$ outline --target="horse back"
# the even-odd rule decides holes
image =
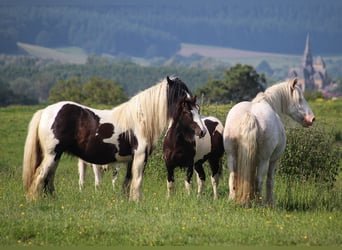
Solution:
[[[45,122],[50,125],[44,127],[52,133],[57,142],[54,146],[54,150],[58,159],[64,151],[90,162],[97,164],[105,164],[116,161],[118,156],[126,157],[132,154],[133,147],[137,147],[137,139],[133,136],[128,136],[129,131],[124,132],[120,131],[116,128],[114,123],[110,121],[109,115],[109,111],[92,109],[72,102],[63,102],[48,106],[46,109]]]
[[[258,125],[257,139],[258,147],[258,158],[263,159],[271,158],[271,160],[278,159],[283,152],[285,147],[286,141],[285,129],[281,120],[277,113],[273,110],[269,104],[265,102],[258,103],[253,103],[251,110],[251,114],[255,117]]]
[[[215,157],[219,158],[223,155],[224,151],[223,144],[223,126],[220,120],[215,117],[202,117],[202,119],[207,129],[207,132],[203,139],[196,136],[196,152],[195,161],[204,159],[205,160],[211,157]]]
[[[226,140],[230,140],[232,141],[238,137],[239,133],[239,122],[241,118],[242,115],[247,112],[250,112],[252,104],[253,103],[245,101],[237,104],[232,107],[228,113],[226,118],[223,135],[225,141]]]
[[[100,117],[96,114],[94,110],[72,103],[66,103],[61,106],[56,115],[51,128],[55,137],[58,141],[55,150],[57,155],[66,152],[77,156],[89,162],[103,164],[114,161],[114,157],[113,152],[117,152],[115,145],[104,143],[104,139],[109,138],[114,134],[114,125],[110,123],[100,123]]]

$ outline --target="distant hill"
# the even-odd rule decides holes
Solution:
[[[299,65],[302,56],[288,55],[251,51],[214,46],[207,46],[195,44],[186,44],[182,44],[177,54],[185,58],[179,60],[176,64],[182,65],[182,61],[186,61],[188,56],[192,62],[203,60],[201,58],[211,58],[215,61],[210,62],[214,67],[218,62],[227,63],[231,65],[238,63],[248,64],[256,67],[260,62],[265,61],[271,63],[272,67],[276,67],[280,68],[288,65],[294,66]],[[73,47],[68,47],[56,49],[54,48],[48,48],[25,43],[18,42],[17,45],[29,55],[39,58],[46,59],[50,59],[61,63],[78,64],[85,64],[88,56],[81,48]],[[126,60],[128,59],[138,64],[147,66],[155,63],[154,60],[148,60],[141,58],[131,57],[127,57]],[[167,65],[168,61],[159,60],[158,63]],[[192,55],[198,55],[199,58],[193,58]],[[212,68],[211,65],[207,65],[208,68]]]
[[[327,1],[317,0],[276,1],[270,0],[217,0],[213,1],[201,0],[175,0],[171,1],[149,0],[97,0],[72,0],[49,1],[43,0],[1,0],[0,5],[0,53],[12,54],[19,52],[17,42],[52,48],[65,47],[78,47],[83,49],[87,54],[137,57],[148,58],[164,57],[168,58],[176,54],[180,49],[182,43],[208,45],[252,51],[262,51],[266,53],[289,54],[301,54],[303,50],[303,43],[308,33],[313,42],[312,48],[315,52],[324,56],[329,55],[342,54],[342,34],[341,30],[342,16],[342,0],[331,0]]]
[[[176,53],[176,57],[161,59],[146,59],[139,57],[129,57],[119,58],[103,55],[109,59],[122,60],[130,61],[142,66],[180,66],[210,69],[222,69],[238,63],[247,64],[259,69],[259,65],[267,63],[270,68],[274,71],[270,76],[276,80],[282,80],[287,76],[289,69],[300,66],[302,62],[302,53],[297,55],[282,54],[243,50],[216,46],[208,46],[196,44],[182,43],[179,50]],[[52,48],[48,48],[25,43],[18,42],[17,45],[29,55],[39,58],[48,59],[62,63],[73,64],[82,64],[86,63],[88,55],[83,49],[76,47]],[[327,56],[323,57],[326,63],[329,75],[335,77],[342,77],[342,72],[340,67],[342,60],[342,53],[341,55]],[[313,50],[313,55],[316,56],[320,55]],[[177,55],[181,57],[179,59]]]

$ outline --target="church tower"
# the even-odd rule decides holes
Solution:
[[[315,87],[313,76],[315,72],[313,71],[315,71],[313,67],[313,58],[311,52],[310,44],[310,40],[309,35],[307,35],[306,44],[305,46],[303,58],[302,65],[304,76],[304,80],[303,85],[304,83],[305,88],[312,89],[316,88]]]
[[[322,57],[313,57],[311,53],[310,40],[309,34],[307,35],[305,47],[303,56],[302,60],[302,64],[300,68],[290,68],[288,75],[288,79],[293,79],[295,76],[298,80],[298,83],[301,87],[304,92],[306,89],[317,90],[325,89],[324,88],[331,83],[331,79],[328,76],[326,66],[324,61]]]
[[[310,44],[310,40],[309,35],[307,35],[305,48],[304,51],[303,59],[302,64],[303,68],[305,68],[310,72],[312,72],[313,68],[313,58],[311,52]]]

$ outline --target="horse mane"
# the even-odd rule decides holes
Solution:
[[[166,125],[168,119],[167,114],[168,110],[167,103],[167,80],[165,79],[159,83],[141,92],[134,96],[128,101],[114,108],[113,113],[118,126],[125,131],[134,131],[147,139],[148,149],[155,143]],[[129,132],[129,136],[131,136]]]
[[[169,86],[167,90],[167,94],[168,98],[167,103],[168,109],[167,114],[168,118],[172,118],[173,114],[175,113],[178,100],[179,97],[185,96],[189,97],[193,96],[191,92],[186,85],[186,84],[176,77],[173,77],[171,81],[170,78],[166,78],[169,84]],[[184,95],[184,92],[188,94]]]
[[[182,104],[184,100],[180,98],[176,103],[176,105],[174,105],[174,111],[171,117],[170,124],[171,124],[170,127],[172,126],[176,126],[174,125],[177,124],[180,118],[181,113],[183,109],[182,106]]]
[[[300,90],[298,86],[296,85],[295,84],[296,79],[292,80],[285,82],[283,82],[273,85],[265,90],[265,92],[261,92],[251,101],[254,103],[265,101],[269,104],[276,113],[281,114],[285,114],[287,110],[287,108],[292,98],[299,98],[300,94]]]

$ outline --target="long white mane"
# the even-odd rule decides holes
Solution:
[[[301,92],[300,88],[295,84],[296,79],[293,80],[276,84],[268,88],[263,92],[259,93],[252,101],[254,103],[265,101],[271,106],[276,113],[281,114],[286,114],[286,113],[291,102],[295,101],[299,101],[300,96],[302,95]]]
[[[163,81],[139,93],[126,102],[113,109],[114,120],[116,121],[117,126],[126,131],[132,130],[145,138],[150,148],[155,142],[156,142],[167,123],[167,81],[165,78]]]

